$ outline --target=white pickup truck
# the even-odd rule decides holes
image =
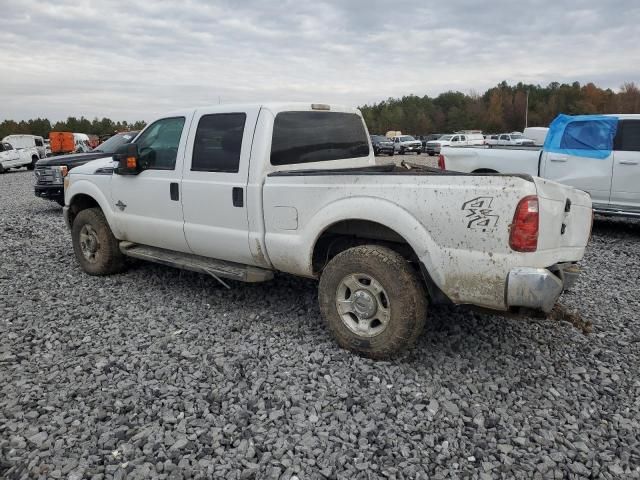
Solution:
[[[11,168],[20,168],[25,166],[29,169],[33,169],[39,158],[37,149],[35,147],[29,148],[14,148],[9,142],[2,141],[0,144],[0,174]]]
[[[319,304],[329,328],[341,346],[373,358],[386,358],[413,343],[423,327],[428,303],[450,303],[475,305],[499,311],[518,310],[522,307],[549,311],[563,291],[575,278],[589,238],[592,216],[590,199],[584,192],[531,176],[452,174],[428,167],[376,166],[366,126],[358,110],[325,104],[269,104],[261,105],[225,105],[175,112],[150,123],[134,140],[111,157],[95,160],[71,170],[65,178],[65,220],[70,228],[75,255],[82,269],[93,276],[121,272],[127,256],[206,273],[223,283],[228,279],[251,282],[270,280],[276,271],[319,279]]]
[[[640,218],[640,115],[619,115],[591,116],[587,115],[576,117],[560,116],[560,128],[550,128],[550,141],[560,148],[497,147],[489,148],[444,148],[438,162],[441,168],[457,172],[483,173],[526,174],[550,179],[588,192],[591,196],[596,214]],[[617,126],[608,129],[606,122],[617,118]]]

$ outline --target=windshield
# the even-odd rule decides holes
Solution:
[[[389,140],[384,136],[379,135],[375,135],[371,137],[372,141],[383,142]]]
[[[127,132],[114,135],[94,149],[93,152],[97,152],[111,154],[115,152],[118,147],[124,144],[131,142],[138,132]]]
[[[451,135],[444,135],[440,137],[437,139],[440,140],[446,141],[451,140],[453,136]]]
[[[408,141],[413,141],[415,140],[414,137],[410,136],[402,136],[398,138],[403,142]]]

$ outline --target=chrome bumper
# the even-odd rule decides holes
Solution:
[[[578,267],[573,264],[558,264],[550,269],[540,268],[520,267],[512,269],[507,277],[506,302],[509,307],[524,307],[550,312],[563,291],[569,289],[575,282],[579,273]]]

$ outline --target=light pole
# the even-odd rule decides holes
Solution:
[[[528,126],[528,113],[529,95],[529,90],[527,90],[526,94],[526,98],[525,117],[525,130]]]

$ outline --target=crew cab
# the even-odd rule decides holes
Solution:
[[[40,160],[36,163],[34,192],[37,197],[54,201],[64,206],[64,191],[63,186],[64,178],[71,169],[96,159],[111,155],[122,145],[130,142],[137,135],[137,131],[131,132],[122,132],[114,135],[104,142],[89,152],[56,156]]]
[[[0,144],[0,174],[12,168],[20,168],[24,166],[31,170],[38,160],[38,152],[35,147],[29,148],[14,148],[9,142],[2,141]]]
[[[560,115],[550,126],[543,148],[511,147],[444,149],[439,160],[441,168],[460,172],[521,174],[536,175],[586,191],[591,195],[595,212],[604,215],[640,218],[640,114],[619,114],[615,115],[586,115],[574,116]]]
[[[438,303],[474,305],[497,311],[550,310],[564,289],[574,281],[589,238],[592,215],[588,194],[547,180],[524,175],[476,175],[453,173],[408,163],[377,166],[366,127],[359,110],[332,105],[275,103],[260,105],[221,105],[175,112],[151,122],[130,144],[121,146],[116,154],[72,169],[66,177],[64,217],[70,230],[75,256],[81,268],[90,275],[105,275],[123,271],[126,256],[205,273],[229,288],[228,279],[247,282],[268,281],[278,272],[319,279],[319,305],[329,329],[342,347],[373,358],[387,358],[414,343],[425,322],[427,305]]]
[[[398,136],[394,136],[392,140],[394,144],[394,152],[403,155],[408,152],[414,152],[418,154],[422,153],[422,142],[409,135],[402,135]]]

